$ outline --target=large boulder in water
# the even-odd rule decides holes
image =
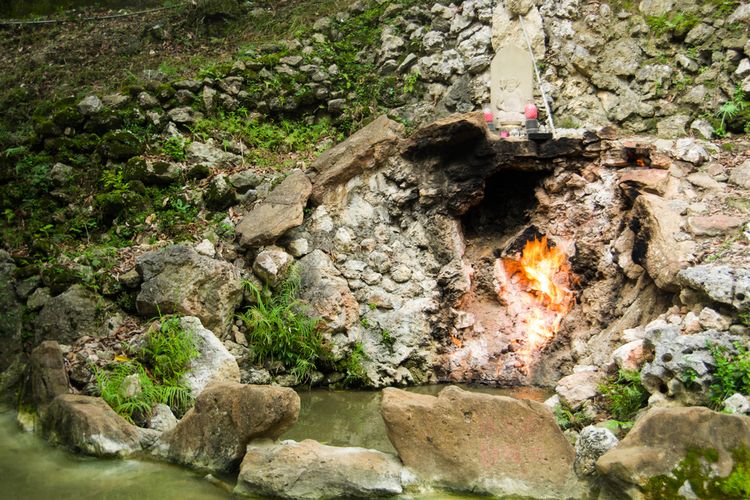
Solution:
[[[296,499],[340,498],[367,498],[396,495],[402,493],[401,477],[402,467],[398,459],[382,452],[363,448],[326,446],[311,439],[300,442],[286,441],[279,443],[254,443],[248,446],[234,493],[244,495]]]
[[[652,477],[671,474],[688,455],[704,453],[715,456],[716,461],[704,469],[714,476],[727,477],[735,465],[734,454],[740,447],[750,451],[750,417],[718,413],[704,407],[679,407],[675,408],[654,408],[638,420],[633,428],[617,447],[604,454],[596,463],[597,470],[619,491],[628,491],[632,497],[640,497],[643,489]],[[675,490],[673,498],[679,496]]]
[[[450,385],[436,397],[417,394],[390,388],[383,391],[381,410],[390,439],[404,464],[424,480],[452,489],[499,495],[517,495],[550,498],[566,498],[577,495],[578,483],[573,472],[574,450],[557,425],[552,414],[544,405],[532,401],[467,392]]]
[[[44,408],[59,395],[68,393],[69,380],[65,368],[63,354],[57,341],[44,341],[31,352],[31,368],[32,394],[34,402],[38,408]]]
[[[195,467],[227,472],[238,466],[245,453],[247,445],[254,438],[277,438],[293,425],[297,420],[300,408],[300,398],[292,389],[273,386],[260,386],[225,382],[211,385],[199,395],[194,406],[182,419],[174,429],[162,435],[158,453],[175,462]]]
[[[137,259],[136,268],[143,282],[135,304],[140,314],[147,316],[176,313],[198,317],[204,326],[220,336],[228,330],[234,317],[235,310],[242,300],[242,285],[239,269],[229,263],[198,254],[192,247],[185,245],[173,245],[163,249],[147,253]]]
[[[81,453],[102,457],[113,456],[127,456],[150,446],[155,440],[156,432],[139,428],[129,423],[113,411],[103,399],[90,396],[63,394],[53,400],[43,418],[42,425],[44,434],[51,443],[61,445]]]

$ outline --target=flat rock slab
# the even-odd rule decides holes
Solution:
[[[285,441],[278,443],[253,443],[248,446],[234,494],[255,496],[260,495],[278,498],[302,499],[335,498],[367,498],[396,495],[402,493],[401,475],[402,469],[401,463],[393,456],[374,450],[352,447],[336,447],[324,445],[312,440],[305,440],[301,442]]]
[[[312,164],[311,169],[316,173],[312,195],[312,200],[317,204],[323,203],[328,191],[345,184],[350,180],[364,172],[380,165],[393,153],[404,131],[404,126],[382,115],[344,141],[324,153]]]
[[[292,389],[273,386],[248,385],[228,382],[212,384],[199,395],[194,406],[182,419],[174,429],[162,435],[157,452],[172,461],[194,467],[219,471],[230,471],[238,465],[244,456],[247,444],[253,439],[262,438],[276,439],[296,422],[299,414],[300,404],[299,396]]]
[[[700,292],[712,300],[722,304],[731,305],[740,312],[750,311],[750,269],[739,267],[734,267],[727,265],[702,264],[680,271],[678,277],[681,284]]]
[[[436,397],[417,394],[390,388],[383,390],[381,410],[389,436],[404,465],[428,482],[453,489],[498,495],[525,495],[534,497],[563,498],[576,495],[577,486],[573,471],[574,451],[557,425],[551,412],[540,403],[506,397],[472,393],[450,385]]]
[[[296,170],[286,177],[266,198],[241,220],[236,229],[239,236],[241,245],[247,247],[256,247],[270,244],[289,230],[302,224],[304,215],[304,209],[312,190],[312,185],[306,175],[301,170]]]
[[[643,487],[654,476],[670,473],[686,456],[689,450],[717,451],[718,461],[710,467],[715,474],[725,477],[730,473],[734,464],[732,451],[741,446],[750,449],[750,417],[722,414],[703,407],[680,407],[678,408],[654,408],[641,418],[617,447],[604,454],[596,463],[597,470],[609,481],[616,484],[619,489]]]
[[[136,427],[115,413],[103,399],[89,396],[64,394],[55,398],[44,415],[42,425],[44,435],[51,443],[61,445],[81,453],[101,457],[130,455],[150,446],[155,440],[156,432]]]

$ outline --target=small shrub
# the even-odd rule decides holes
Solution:
[[[294,375],[298,383],[308,381],[322,352],[322,336],[318,328],[319,319],[308,316],[305,306],[298,298],[300,280],[297,270],[293,267],[288,278],[284,281],[277,292],[268,297],[267,291],[261,290],[251,282],[245,282],[245,286],[252,292],[257,303],[239,316],[248,329],[250,341],[257,359],[260,363],[278,361]]]
[[[566,407],[561,404],[557,404],[554,409],[554,416],[559,427],[564,430],[572,429],[576,430],[580,430],[589,425],[594,421],[587,411],[580,410],[575,412]]]
[[[345,373],[344,384],[348,386],[363,386],[367,384],[368,379],[366,371],[362,363],[369,358],[368,357],[361,343],[357,342],[349,355],[344,361],[342,367],[342,371]]]
[[[141,421],[148,416],[153,406],[158,403],[168,404],[177,415],[181,415],[189,406],[192,400],[191,392],[180,380],[188,370],[190,361],[198,355],[193,334],[181,328],[179,318],[171,317],[162,320],[160,327],[150,331],[147,336],[145,346],[133,353],[133,359],[125,357],[120,358],[106,369],[95,371],[97,383],[102,397],[115,411],[130,422]],[[141,390],[129,398],[123,392],[124,379],[136,375]]]
[[[735,393],[750,394],[750,353],[746,347],[736,342],[735,352],[731,352],[727,349],[718,345],[708,346],[716,364],[716,368],[713,374],[713,382],[710,388],[710,398],[713,408],[720,408],[724,400]]]
[[[608,412],[616,419],[622,421],[628,421],[633,419],[638,410],[644,406],[648,400],[649,394],[640,382],[640,373],[636,371],[620,370],[616,378],[608,381],[599,386],[599,390],[605,397]]]
[[[185,139],[175,136],[167,139],[162,143],[161,150],[162,153],[173,160],[178,161],[185,161],[187,157],[186,150],[187,145]]]

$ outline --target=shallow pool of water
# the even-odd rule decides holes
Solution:
[[[189,499],[194,500],[225,499],[231,497],[227,491],[205,480],[202,475],[178,466],[144,460],[105,460],[79,456],[50,446],[35,434],[22,432],[16,423],[14,411],[0,410],[0,498],[32,500],[101,499],[112,500]],[[299,422],[282,438],[300,440],[311,438],[330,445],[367,447],[389,452],[395,452],[387,438],[384,424],[379,411],[380,391],[334,391],[314,389],[300,392],[301,408]],[[463,387],[474,391],[536,400],[540,401],[549,395],[548,391],[528,388],[510,389],[498,389],[482,387]],[[438,492],[409,497],[434,500],[467,497]],[[428,386],[408,389],[420,393],[437,394],[444,386]]]

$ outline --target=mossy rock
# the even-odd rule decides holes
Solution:
[[[162,84],[157,87],[155,92],[158,99],[163,103],[169,102],[175,95],[176,93],[175,89],[169,84]]]
[[[79,277],[75,270],[55,265],[48,265],[43,268],[41,272],[42,281],[46,287],[50,288],[50,292],[53,296],[61,293],[68,289],[72,285],[79,282]]]
[[[106,110],[91,117],[84,126],[84,131],[101,134],[122,127],[124,124],[122,113],[110,110]]]
[[[125,160],[143,153],[145,148],[140,139],[133,133],[127,130],[118,130],[108,132],[103,136],[101,145],[102,151],[107,157],[113,160]]]
[[[140,204],[140,198],[136,193],[130,192],[120,193],[122,192],[112,192],[99,194],[95,196],[95,204],[102,218],[106,222],[110,222],[127,210]]]
[[[76,106],[70,105],[71,106],[66,106],[59,110],[53,115],[52,120],[54,123],[63,128],[71,127],[72,128],[77,128],[83,125],[85,118],[78,110]]]
[[[40,138],[49,137],[54,137],[58,136],[62,134],[62,129],[58,125],[48,118],[36,120],[34,126],[34,131]]]
[[[99,145],[100,139],[98,135],[89,133],[85,133],[69,137],[60,137],[56,145],[58,150],[65,150],[74,152],[87,153],[95,151]]]

